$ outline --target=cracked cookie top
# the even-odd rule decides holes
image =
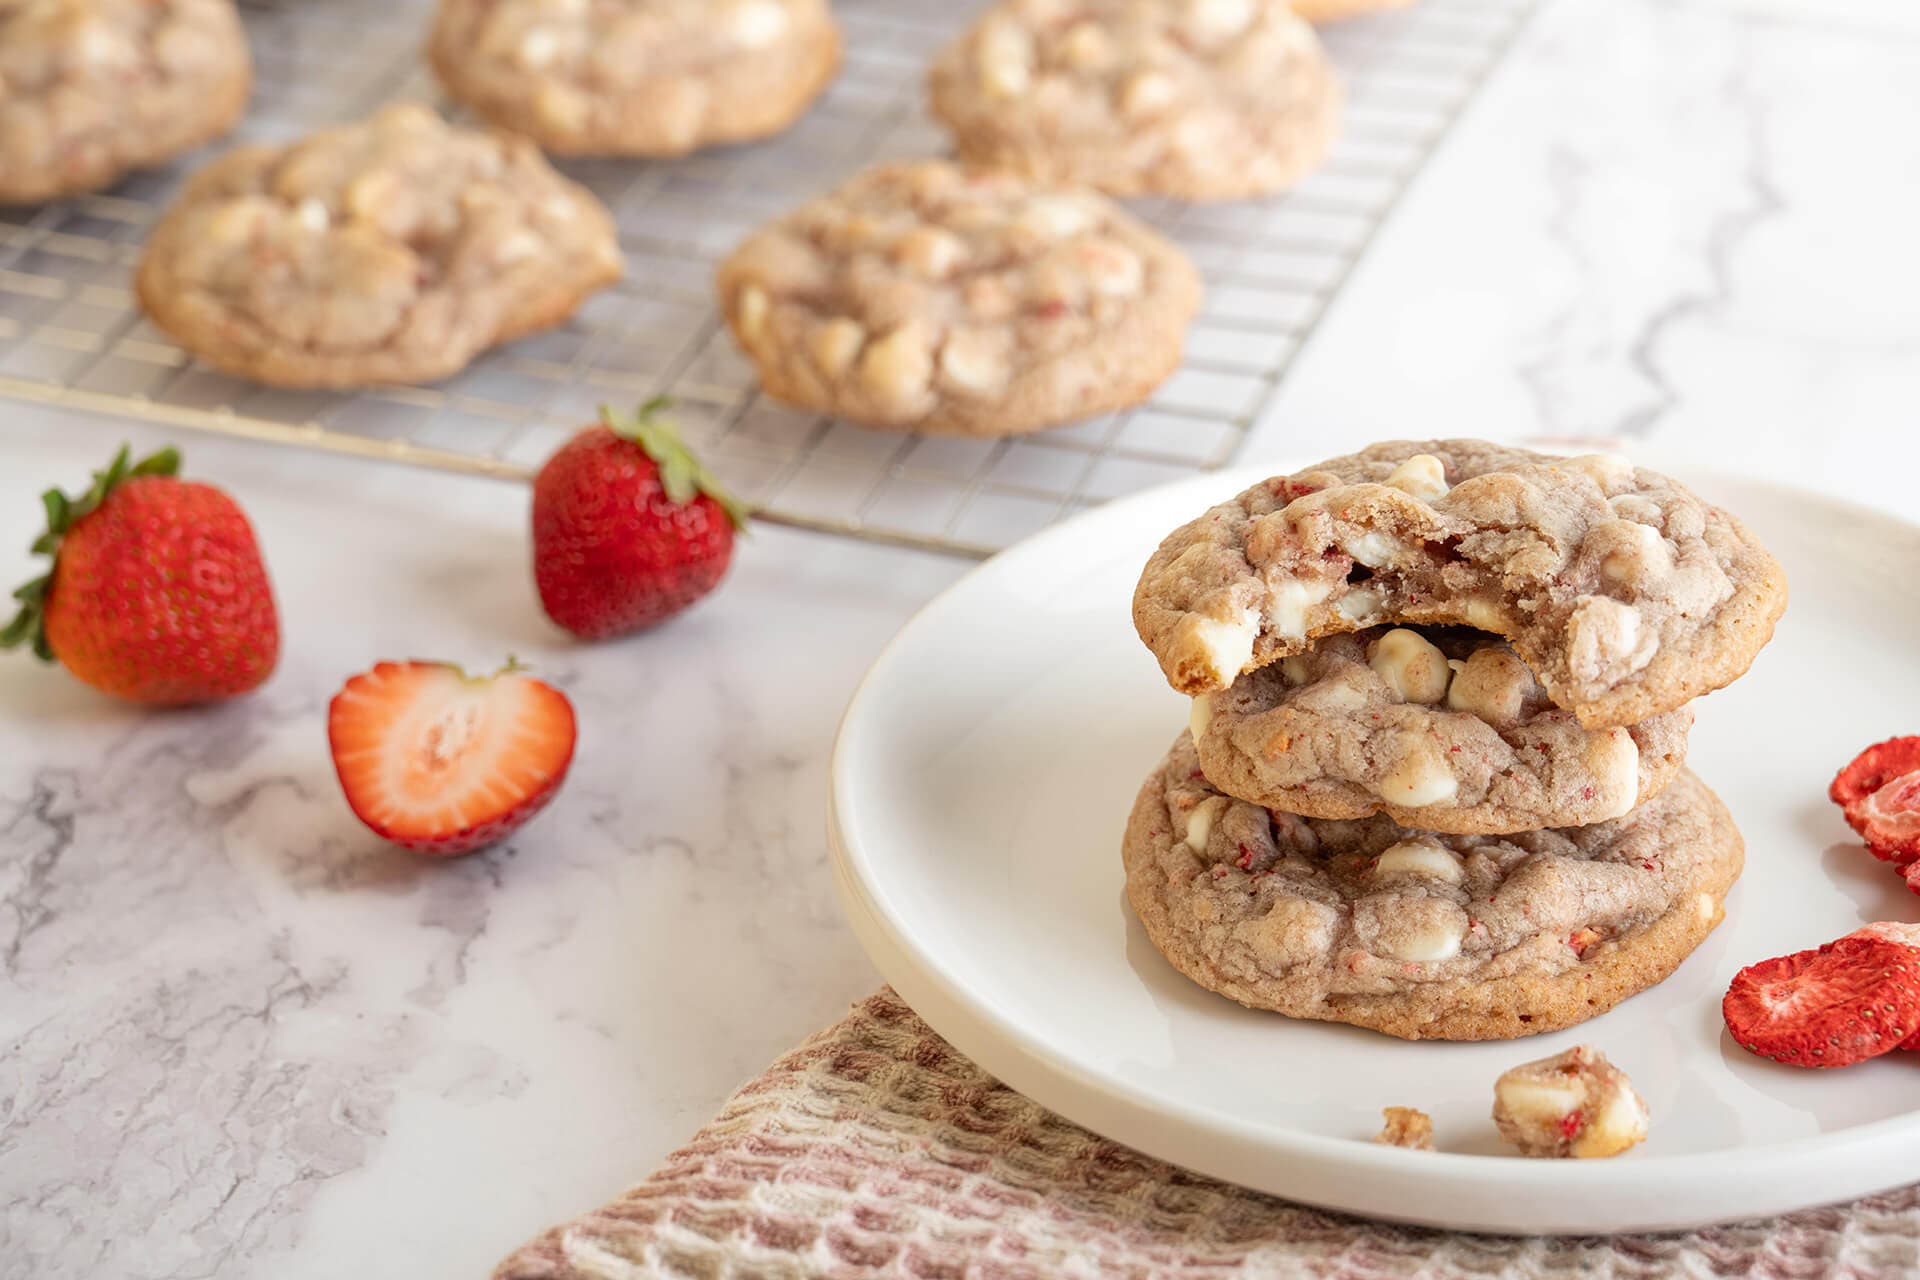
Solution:
[[[1133,598],[1135,626],[1175,688],[1192,695],[1227,687],[1239,673],[1303,651],[1318,638],[1384,623],[1455,624],[1506,637],[1555,702],[1591,728],[1621,727],[1671,709],[1738,678],[1765,644],[1787,600],[1781,566],[1738,519],[1665,476],[1608,455],[1562,458],[1465,439],[1386,443],[1260,484],[1171,533],[1149,560]]]
[[[427,49],[435,71],[452,95],[494,123],[535,138],[547,149],[568,153],[678,155],[705,145],[759,137],[783,129],[815,98],[839,63],[839,36],[825,0],[441,0]]]
[[[881,166],[752,234],[723,264],[717,277],[722,307],[735,338],[756,364],[765,390],[783,400],[877,428],[1003,436],[1044,427],[1136,402],[1175,368],[1202,290],[1196,270],[1176,247],[1111,202],[1090,192],[1045,190],[1014,176],[939,161]]]
[[[1304,816],[1357,819],[1381,812],[1410,827],[1466,833],[1497,833],[1579,825],[1622,817],[1672,780],[1682,764],[1693,712],[1683,707],[1627,727],[1587,730],[1571,713],[1553,706],[1538,681],[1505,641],[1467,628],[1374,628],[1324,638],[1306,652],[1241,676],[1228,689],[1194,699],[1191,728],[1206,775],[1230,794]]]
[[[1315,34],[1282,0],[1002,0],[938,57],[929,78],[933,112],[953,130],[962,158],[1014,170],[1050,182],[1084,183],[1117,195],[1159,192],[1190,199],[1240,198],[1285,188],[1321,161],[1335,129],[1340,92]]]
[[[105,186],[126,171],[156,163],[227,130],[243,109],[250,85],[250,59],[232,0],[0,0],[0,202],[31,202]]]
[[[556,173],[528,140],[449,126],[425,107],[401,103],[355,125],[322,132],[289,146],[239,148],[198,173],[158,225],[143,257],[137,280],[141,300],[158,325],[195,353],[228,370],[281,385],[336,386],[435,379],[453,373],[486,346],[559,322],[590,292],[618,277],[620,257],[610,216],[589,192]]]

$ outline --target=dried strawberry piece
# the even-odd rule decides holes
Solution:
[[[1723,1016],[1731,1036],[1750,1052],[1789,1065],[1823,1068],[1847,1065],[1887,1052],[1920,1031],[1920,950],[1877,936],[1848,936],[1819,948],[1753,964],[1737,973],[1723,1001]]]
[[[1862,752],[1837,775],[1830,786],[1829,795],[1833,802],[1844,807],[1864,798],[1897,778],[1920,770],[1920,736],[1909,736],[1891,739],[1871,746]]]
[[[1859,938],[1877,938],[1906,945],[1920,953],[1920,924],[1904,922],[1877,922],[1864,927],[1847,936]],[[1910,888],[1920,893],[1920,862],[1908,865],[1905,877]],[[1920,1051],[1920,1030],[1898,1045],[1901,1050]]]
[[[1848,804],[1844,811],[1847,821],[1862,838],[1876,857],[1904,866],[1920,858],[1920,769],[1895,778],[1866,796]]]

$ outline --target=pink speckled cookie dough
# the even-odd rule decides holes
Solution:
[[[1770,637],[1788,596],[1782,568],[1740,521],[1667,477],[1608,455],[1564,458],[1472,440],[1383,443],[1256,486],[1169,534],[1148,562],[1133,599],[1135,626],[1175,688],[1193,695],[1228,687],[1239,673],[1303,651],[1321,637],[1387,623],[1466,625],[1509,640],[1555,702],[1592,729],[1625,726],[1684,704],[1741,676]]]
[[[1671,781],[1683,763],[1693,711],[1683,707],[1626,727],[1586,730],[1570,712],[1556,708],[1513,649],[1498,638],[1469,628],[1376,628],[1323,638],[1306,652],[1241,676],[1227,690],[1198,696],[1193,703],[1191,727],[1206,775],[1226,793],[1305,817],[1356,818],[1382,813],[1407,826],[1457,833],[1499,833],[1578,825],[1622,817]]]
[[[1592,1017],[1668,976],[1722,918],[1724,896],[1742,868],[1744,844],[1720,800],[1688,771],[1626,819],[1582,827],[1498,836],[1437,835],[1410,830],[1382,817],[1348,821],[1299,818],[1222,795],[1203,775],[1189,735],[1183,734],[1140,791],[1122,844],[1128,897],[1156,948],[1187,977],[1242,1004],[1302,1018],[1344,1022],[1408,1039],[1504,1039],[1564,1028]]]
[[[939,56],[929,77],[933,113],[952,129],[961,158],[1054,183],[1086,184],[1115,195],[1162,193],[1190,200],[1238,199],[1285,189],[1322,162],[1336,130],[1341,95],[1337,81],[1313,30],[1281,0],[1002,0]]]

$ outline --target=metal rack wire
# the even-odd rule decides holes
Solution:
[[[444,384],[339,394],[269,390],[197,364],[145,322],[132,301],[128,276],[147,228],[197,159],[124,181],[113,193],[0,214],[0,398],[509,479],[522,479],[600,404],[672,395],[681,427],[721,474],[773,522],[969,555],[984,555],[1085,506],[1231,461],[1377,228],[1534,9],[1538,0],[1425,0],[1411,9],[1348,22],[1324,33],[1349,90],[1343,135],[1325,169],[1284,197],[1232,206],[1141,202],[1136,209],[1189,249],[1208,280],[1208,301],[1191,334],[1186,364],[1142,407],[1014,441],[979,441],[873,433],[764,399],[711,305],[711,268],[749,228],[878,160],[943,153],[946,140],[921,109],[923,70],[932,52],[972,17],[946,0],[836,0],[847,37],[846,66],[830,92],[800,124],[777,140],[666,163],[596,161],[563,166],[607,201],[619,224],[630,271],[562,328],[496,350]],[[428,0],[258,0],[244,9],[261,85],[241,138],[276,141],[361,115],[394,96],[435,96],[416,56]]]

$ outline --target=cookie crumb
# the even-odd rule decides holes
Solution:
[[[1384,1125],[1374,1140],[1376,1143],[1409,1149],[1430,1151],[1435,1150],[1432,1121],[1428,1115],[1414,1107],[1390,1106],[1383,1109]]]
[[[1531,1158],[1603,1158],[1618,1155],[1647,1138],[1650,1112],[1624,1071],[1610,1063],[1597,1048],[1581,1044],[1562,1053],[1514,1067],[1497,1078],[1492,1116],[1503,1139]]]

